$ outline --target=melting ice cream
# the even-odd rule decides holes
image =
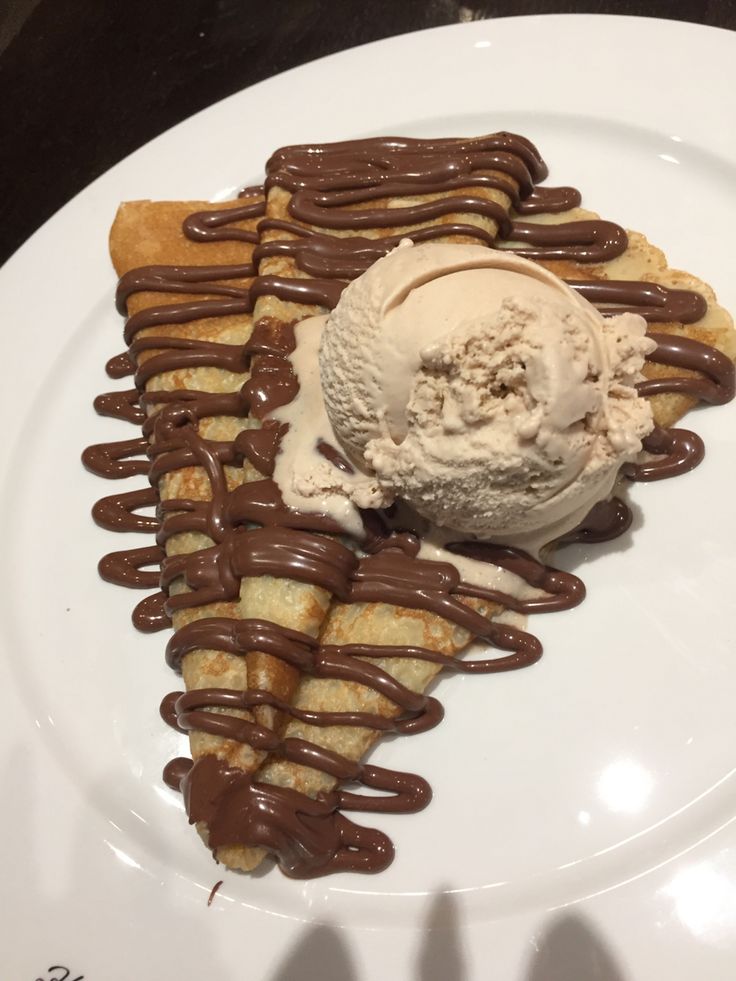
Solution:
[[[621,465],[635,457],[653,424],[649,404],[634,390],[646,355],[654,349],[642,318],[630,312],[604,319],[595,308],[547,270],[522,258],[476,246],[437,244],[412,245],[408,240],[348,286],[332,315],[298,325],[299,351],[294,360],[303,395],[279,415],[291,425],[275,473],[287,504],[305,510],[329,510],[353,533],[358,517],[354,507],[386,507],[401,498],[434,524],[465,534],[534,550],[574,528],[596,502],[610,495]],[[315,466],[313,446],[321,439],[338,447],[352,466],[340,468],[324,456]],[[319,343],[319,386],[314,356]],[[299,448],[311,457],[299,462]]]

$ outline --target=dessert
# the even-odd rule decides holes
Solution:
[[[646,460],[624,464],[633,479],[654,479],[695,466],[703,447],[693,434],[666,428],[697,400],[724,402],[733,395],[734,334],[730,319],[703,283],[668,269],[662,255],[640,236],[579,210],[579,195],[572,188],[545,188],[546,166],[528,140],[504,133],[472,140],[412,141],[398,138],[285,149],[267,167],[265,217],[258,195],[186,222],[175,248],[152,258],[169,269],[128,271],[139,261],[152,261],[126,252],[124,284],[136,283],[126,336],[136,335],[132,352],[148,415],[145,439],[108,455],[148,451],[152,481],[161,495],[160,542],[168,552],[161,563],[165,604],[178,629],[168,646],[169,664],[182,668],[188,691],[167,699],[164,717],[191,736],[193,762],[174,760],[165,774],[170,785],[181,787],[190,818],[221,862],[240,870],[255,867],[266,849],[289,875],[315,875],[343,869],[372,871],[385,867],[393,847],[382,833],[348,819],[345,810],[406,812],[425,806],[430,790],[423,778],[360,762],[381,731],[419,732],[441,718],[440,703],[422,693],[440,667],[493,672],[531,664],[542,652],[534,636],[508,623],[509,614],[553,610],[581,601],[584,589],[576,579],[501,541],[476,540],[463,531],[437,540],[422,523],[379,508],[289,506],[287,482],[275,471],[299,413],[284,421],[289,408],[309,390],[310,372],[298,367],[304,319],[335,306],[346,284],[406,239],[514,250],[567,280],[576,292],[611,314],[640,313],[655,328],[639,393],[651,400],[655,428],[642,410],[630,427],[620,426],[621,459],[633,455],[636,440],[645,435]],[[628,509],[616,498],[600,501],[577,527],[563,529],[568,537],[595,541],[621,532]],[[341,446],[321,439],[313,454],[340,475],[355,469],[357,452],[348,423]],[[623,330],[613,347],[619,349],[620,381],[634,382],[647,341]],[[156,574],[139,571],[162,553],[126,557],[115,579],[149,583]],[[454,656],[476,636],[499,650],[465,663]],[[189,240],[204,225],[213,257],[193,256]],[[583,402],[605,405],[611,387],[581,386]],[[118,414],[141,421],[134,392],[114,403]],[[243,266],[257,222],[256,279]],[[567,290],[540,272],[538,280],[571,303]],[[381,797],[342,789],[341,782],[361,782]],[[360,493],[387,492],[370,472]],[[132,306],[134,295],[144,307],[159,307],[141,322]],[[523,300],[531,323],[539,297]],[[222,260],[214,250],[235,245],[234,256]]]

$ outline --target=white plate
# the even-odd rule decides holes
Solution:
[[[110,486],[85,473],[77,461],[84,445],[130,431],[91,412],[92,397],[109,386],[102,365],[120,346],[121,322],[111,307],[114,279],[106,254],[107,231],[119,199],[221,197],[260,176],[267,155],[282,143],[328,140],[366,134],[461,135],[511,128],[534,139],[550,165],[552,182],[577,184],[591,208],[648,234],[679,265],[712,282],[727,307],[736,308],[731,230],[736,226],[736,35],[681,23],[610,17],[559,16],[478,22],[391,39],[316,62],[240,93],[175,128],[114,168],[58,213],[0,272],[0,310],[5,342],[2,638],[3,664],[2,976],[107,981],[171,978],[361,981],[377,978],[627,981],[631,979],[732,979],[736,953],[735,657],[731,612],[734,575],[734,405],[692,415],[709,453],[700,469],[675,481],[634,487],[639,516],[633,535],[608,547],[570,552],[565,562],[584,571],[590,595],[583,608],[534,621],[547,655],[534,669],[499,677],[446,679],[439,690],[448,712],[443,725],[426,735],[383,743],[375,758],[429,775],[436,799],[420,816],[380,819],[397,844],[397,862],[381,876],[291,882],[275,872],[254,879],[222,873],[185,823],[179,800],[161,784],[160,768],[180,742],[157,718],[158,698],[177,683],[163,664],[163,638],[137,636],[128,619],[135,595],[103,584],[94,571],[98,557],[120,541],[92,526],[88,508]],[[225,881],[210,908],[207,894],[220,877]]]

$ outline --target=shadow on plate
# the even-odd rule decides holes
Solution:
[[[340,930],[326,923],[322,923],[307,928],[274,974],[270,976],[269,981],[302,981],[313,978],[323,981],[359,981],[355,966]]]
[[[368,977],[359,973],[341,930],[327,923],[322,923],[307,928],[268,981],[303,981],[314,978],[320,981],[368,981]],[[452,895],[439,889],[431,903],[415,962],[414,981],[468,981],[467,968],[462,950],[460,920],[456,901]]]
[[[417,981],[466,981],[468,974],[462,947],[462,940],[460,918],[455,897],[450,893],[440,890],[436,895],[429,910],[422,942],[417,957],[415,977]]]
[[[626,977],[607,944],[588,921],[579,914],[565,913],[554,919],[537,938],[535,950],[522,981],[626,981]]]

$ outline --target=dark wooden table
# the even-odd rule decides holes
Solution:
[[[0,8],[0,164],[3,192],[0,201],[0,264],[44,221],[99,174],[162,131],[216,100],[281,71],[343,49],[388,36],[470,19],[546,13],[610,13],[680,19],[736,30],[736,0],[636,0],[573,2],[536,0],[259,0],[6,0]]]

